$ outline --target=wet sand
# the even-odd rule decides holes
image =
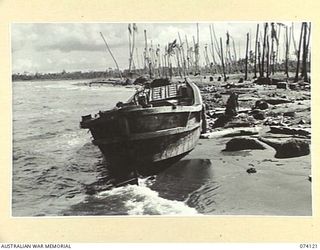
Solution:
[[[200,214],[223,215],[259,215],[282,216],[312,216],[311,182],[308,177],[311,173],[311,167],[310,156],[304,156],[296,158],[280,159],[274,158],[275,150],[267,145],[265,150],[248,150],[233,152],[224,152],[225,144],[230,138],[217,138],[213,139],[201,139],[194,151],[178,163],[158,175],[156,181],[151,188],[157,191],[161,197],[168,199],[185,200],[188,205],[195,208]],[[247,173],[248,168],[256,168],[256,173]]]
[[[266,150],[249,150],[233,152],[222,152],[225,146],[225,142],[229,140],[225,138],[221,139],[203,139],[196,148],[186,159],[193,159],[197,158],[210,159],[214,175],[212,180],[218,188],[213,190],[210,195],[215,202],[211,205],[202,207],[202,212],[206,214],[229,215],[299,215],[303,216],[312,214],[311,194],[311,182],[307,179],[311,172],[311,167],[310,156],[304,156],[296,158],[280,159],[274,158],[275,152],[273,148],[267,146]],[[252,167],[258,172],[250,174],[245,170]],[[201,188],[203,190],[212,184],[208,183]],[[198,195],[207,195],[203,191],[199,190]]]

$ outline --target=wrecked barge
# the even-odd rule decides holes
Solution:
[[[196,85],[187,78],[182,82],[172,82],[167,79],[156,79],[147,83],[139,90],[125,103],[119,102],[114,109],[106,111],[100,112],[93,118],[91,115],[83,116],[79,126],[85,129],[89,129],[93,137],[93,144],[98,146],[108,163],[108,171],[119,180],[125,180],[130,176],[154,174],[169,166],[183,157],[194,149],[200,137],[201,132],[205,132],[205,112],[200,91]]]

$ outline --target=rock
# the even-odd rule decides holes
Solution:
[[[254,109],[251,113],[253,117],[257,120],[264,120],[266,117],[265,112],[260,110],[255,109],[255,111]]]
[[[132,83],[135,85],[140,84],[144,84],[149,80],[145,77],[141,76],[137,78],[136,78],[134,82]]]
[[[306,129],[296,128],[292,128],[280,126],[271,126],[270,129],[270,133],[281,134],[298,135],[309,137],[311,136],[311,132]]]
[[[219,116],[217,120],[215,122],[213,128],[222,127],[224,127],[227,123],[233,119],[233,117],[228,115],[222,114],[224,115]]]
[[[226,146],[225,151],[236,151],[250,149],[265,149],[265,148],[261,143],[254,139],[248,138],[234,138],[227,142]]]
[[[309,174],[308,179],[311,183],[312,179],[312,176],[310,175]]]
[[[133,80],[129,78],[127,78],[124,84],[125,85],[132,85],[133,84]]]
[[[286,103],[292,103],[292,101],[285,98],[269,98],[271,99],[266,99],[265,102],[270,103],[268,104],[274,105]]]
[[[260,77],[253,82],[256,83],[259,85],[270,85],[272,83],[272,79],[264,77]]]
[[[293,111],[290,111],[286,112],[282,115],[284,116],[291,117],[295,117],[295,112]]]
[[[306,122],[304,119],[301,119],[301,120],[297,123],[302,125],[307,123]]]
[[[243,83],[244,81],[243,77],[242,79],[241,77],[238,82],[239,83]]]
[[[288,85],[287,82],[278,82],[277,85],[277,89],[288,89]]]
[[[252,168],[247,169],[246,171],[248,174],[252,174],[257,172],[256,169],[252,167]]]
[[[275,157],[278,158],[290,158],[302,156],[310,154],[310,150],[308,142],[301,140],[293,139],[279,145],[276,149],[277,152],[276,153]]]
[[[290,83],[289,86],[290,89],[293,90],[297,90],[299,86],[297,83]]]
[[[255,105],[255,109],[259,109],[263,110],[268,109],[269,106],[268,103],[262,100],[257,100],[259,101],[256,101]]]

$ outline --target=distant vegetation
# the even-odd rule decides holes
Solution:
[[[65,70],[59,73],[27,73],[29,72],[22,73],[12,74],[12,81],[25,81],[46,80],[66,80],[89,79],[104,78],[108,78],[117,77],[118,75],[117,73],[111,70],[105,71],[98,71],[84,72],[80,71],[70,72],[66,72]]]
[[[27,73],[29,72],[22,73],[18,73],[12,74],[12,81],[26,81],[49,80],[69,80],[92,79],[96,79],[119,78],[119,73],[115,70],[109,69],[105,71],[97,71],[83,72],[81,71],[67,72],[64,70],[58,73]],[[149,70],[134,70],[129,74],[128,69],[121,72],[123,77],[138,77],[139,75],[150,74]],[[239,67],[235,71],[234,67],[226,67],[227,71],[227,74],[238,74],[244,73],[244,63],[241,61],[238,62]],[[202,67],[199,74],[206,75],[220,75],[219,70],[212,68],[208,67]],[[296,66],[296,61],[289,61],[289,72],[295,72]],[[285,72],[285,63],[280,64],[276,65],[276,72]],[[180,71],[175,66],[172,70],[174,76],[179,76]],[[161,76],[166,74],[162,72],[168,72],[170,69],[162,67],[160,71],[162,71]],[[248,72],[251,73],[253,72],[253,64],[249,64]],[[159,69],[152,72],[155,77],[159,77]],[[190,71],[189,74],[194,76],[194,72]],[[308,65],[308,73],[309,71],[309,63]],[[240,66],[243,65],[243,67]]]

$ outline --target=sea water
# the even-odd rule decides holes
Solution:
[[[112,187],[109,181],[110,177],[99,149],[91,143],[91,134],[87,130],[78,128],[82,115],[93,114],[103,110],[113,108],[118,101],[125,101],[135,92],[134,88],[117,87],[109,85],[94,85],[90,87],[78,81],[27,81],[25,82],[13,82],[13,144],[12,155],[13,159],[12,172],[12,216],[54,216],[133,215],[195,215],[199,212],[192,206],[188,205],[188,199],[191,191],[201,187],[202,182],[194,184],[188,192],[188,180],[183,180],[191,168],[183,163],[183,168],[176,166],[172,171],[168,170],[165,174],[150,178],[139,178],[139,185],[130,185],[122,187]],[[171,192],[168,192],[167,187],[171,187]],[[192,165],[198,166],[198,162]],[[181,186],[182,182],[186,183]],[[176,189],[172,189],[174,185]]]

